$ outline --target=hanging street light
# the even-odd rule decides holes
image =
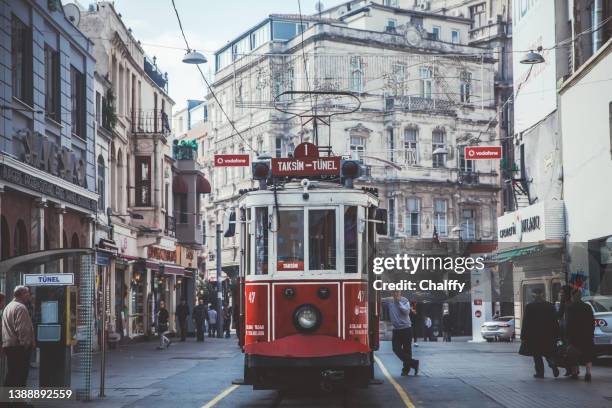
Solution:
[[[195,50],[188,50],[188,51],[185,55],[182,60],[183,63],[189,64],[193,64],[197,65],[201,64],[205,64],[207,61],[206,57],[201,53]]]

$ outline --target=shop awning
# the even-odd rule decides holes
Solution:
[[[167,264],[162,264],[162,272],[165,274],[170,274],[174,275],[183,276],[185,275],[185,268],[181,266],[177,265]]]
[[[197,174],[196,179],[196,192],[199,194],[207,194],[211,192],[211,186],[208,180],[201,174]]]
[[[540,244],[524,247],[514,248],[503,250],[498,250],[493,256],[492,260],[498,262],[504,262],[516,258],[525,256],[530,255],[544,251],[544,245]]]
[[[173,179],[173,186],[172,184],[173,193],[180,193],[185,194],[189,192],[188,186],[186,182],[182,176],[178,175],[175,175]]]

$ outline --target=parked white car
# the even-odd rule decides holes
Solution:
[[[499,341],[513,341],[515,337],[515,318],[512,316],[502,316],[489,321],[484,322],[481,327],[481,334],[488,342]]]
[[[583,301],[591,306],[594,313],[595,325],[594,338],[595,352],[597,356],[602,355],[612,355],[612,296],[606,295],[599,296],[587,296],[583,298]]]

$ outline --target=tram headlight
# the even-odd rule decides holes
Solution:
[[[296,327],[299,331],[306,332],[311,332],[316,330],[319,326],[321,322],[321,315],[319,311],[315,306],[307,304],[308,305],[303,305],[297,308],[294,313],[294,323]]]

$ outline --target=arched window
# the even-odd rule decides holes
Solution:
[[[79,238],[77,232],[73,233],[71,240],[71,248],[80,248]]]
[[[111,157],[110,170],[110,206],[116,213],[117,207],[116,202],[117,196],[115,188],[117,180],[116,181],[117,168],[115,150],[114,144],[111,144],[111,149],[110,153]]]
[[[7,220],[4,216],[0,216],[0,234],[1,246],[0,259],[7,259],[10,255],[10,233]]]
[[[15,228],[14,237],[14,251],[13,255],[16,256],[23,255],[28,253],[28,243],[27,230],[24,221],[20,219],[17,223]]]
[[[123,164],[123,157],[121,149],[118,149],[117,156],[117,177],[116,184],[115,189],[116,187],[117,203],[117,211],[121,213],[125,213],[123,204],[124,202],[124,176],[125,170]]]
[[[98,209],[103,212],[105,211],[106,188],[105,177],[106,177],[105,172],[105,166],[104,159],[101,154],[98,158],[98,166],[97,185],[98,195],[99,193]]]

